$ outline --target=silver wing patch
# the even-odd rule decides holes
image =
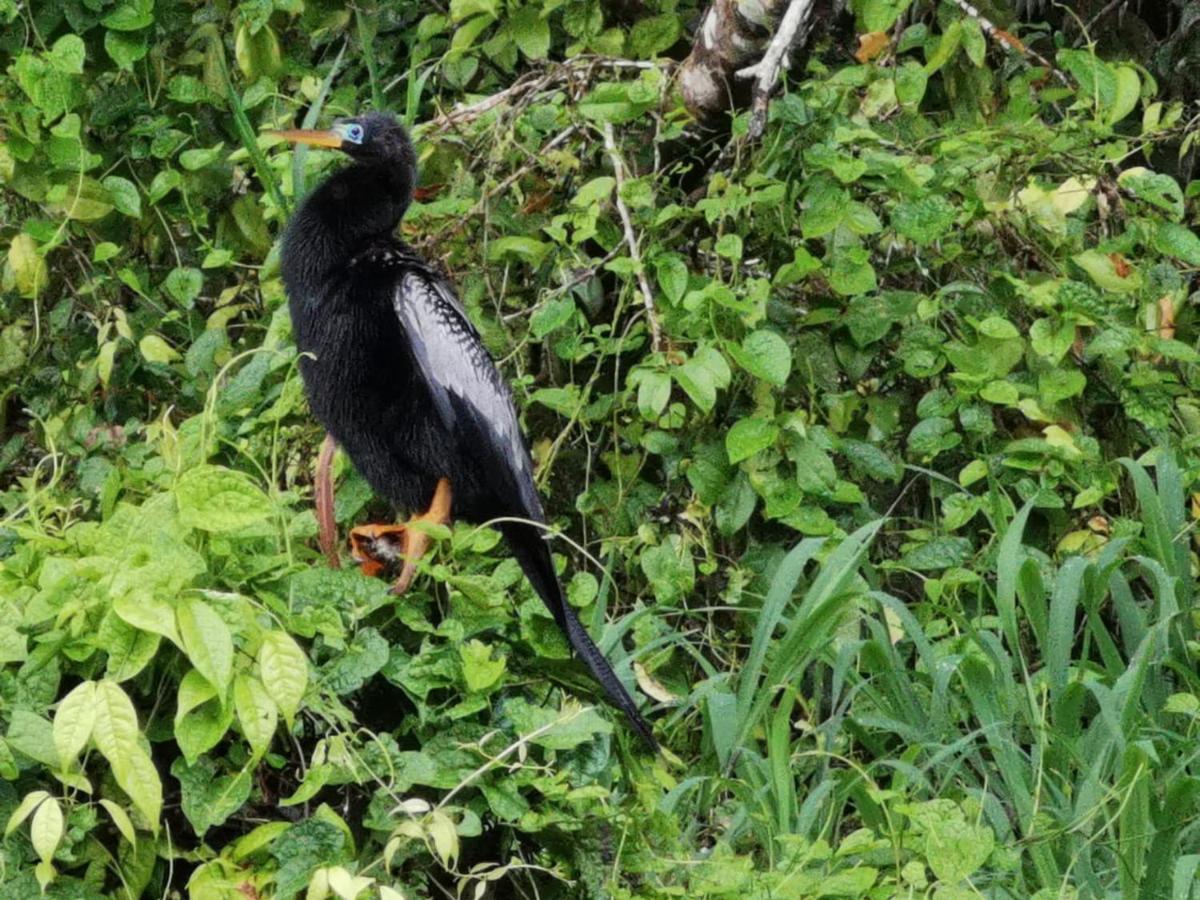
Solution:
[[[533,481],[532,468],[509,390],[457,297],[444,282],[412,268],[404,273],[393,296],[393,307],[409,339],[415,359],[423,373],[445,427],[461,439],[483,438],[488,447],[463,447],[468,451],[491,453],[502,458],[488,460],[494,465],[509,466],[528,512],[540,514],[541,506]]]

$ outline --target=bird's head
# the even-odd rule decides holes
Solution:
[[[405,128],[389,113],[372,112],[338,120],[327,130],[285,130],[269,132],[287,141],[340,150],[359,162],[391,164],[415,170],[415,155],[411,140]]]

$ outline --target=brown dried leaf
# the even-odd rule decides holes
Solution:
[[[884,31],[875,31],[858,36],[859,48],[855,54],[855,58],[861,63],[866,63],[880,54],[890,41],[888,33]]]

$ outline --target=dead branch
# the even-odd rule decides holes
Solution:
[[[740,70],[736,73],[739,78],[755,78],[754,98],[748,132],[750,140],[757,140],[762,134],[765,126],[770,96],[775,88],[780,70],[789,68],[789,53],[801,35],[806,32],[812,16],[814,0],[791,0],[767,49],[758,63]]]
[[[679,81],[682,97],[689,112],[701,123],[713,124],[731,109],[743,105],[750,100],[749,86],[733,77],[735,72],[756,62],[762,54],[788,7],[788,0],[713,0],[702,21],[690,54],[681,67]]]
[[[612,162],[616,184],[615,199],[618,211],[622,222],[630,257],[634,263],[638,281],[651,333],[651,349],[656,352],[662,348],[662,335],[653,294],[647,280],[637,238],[628,208],[622,197],[622,189],[625,182],[624,164],[617,148],[611,123],[605,122],[603,132],[605,148]]]

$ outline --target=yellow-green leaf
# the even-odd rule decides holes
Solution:
[[[148,362],[162,364],[170,363],[181,358],[180,354],[161,337],[156,334],[146,334],[139,343],[139,349],[142,355]]]
[[[27,298],[35,298],[48,283],[48,270],[45,260],[39,252],[35,240],[29,234],[19,233],[11,240],[6,263],[6,282],[10,282],[20,295]]]
[[[199,597],[182,597],[176,605],[176,618],[184,651],[193,665],[224,699],[232,673],[233,651],[232,637],[225,621]]]
[[[35,851],[43,862],[49,864],[52,859],[64,832],[64,817],[57,799],[49,797],[38,806],[31,823],[30,838]]]
[[[120,833],[131,844],[137,844],[136,832],[130,818],[123,808],[111,800],[102,798],[99,803],[107,812]]]
[[[277,706],[258,679],[244,674],[239,674],[234,681],[233,696],[238,719],[241,729],[256,756],[261,756],[268,748],[276,730],[278,717]]]
[[[307,686],[308,674],[307,657],[291,636],[281,631],[271,631],[264,636],[258,657],[263,686],[286,720],[290,724],[298,708]]]
[[[53,733],[55,746],[59,756],[61,766],[65,768],[73,762],[86,745],[91,736],[95,718],[95,682],[85,681],[78,685],[60,701],[53,722]]]

